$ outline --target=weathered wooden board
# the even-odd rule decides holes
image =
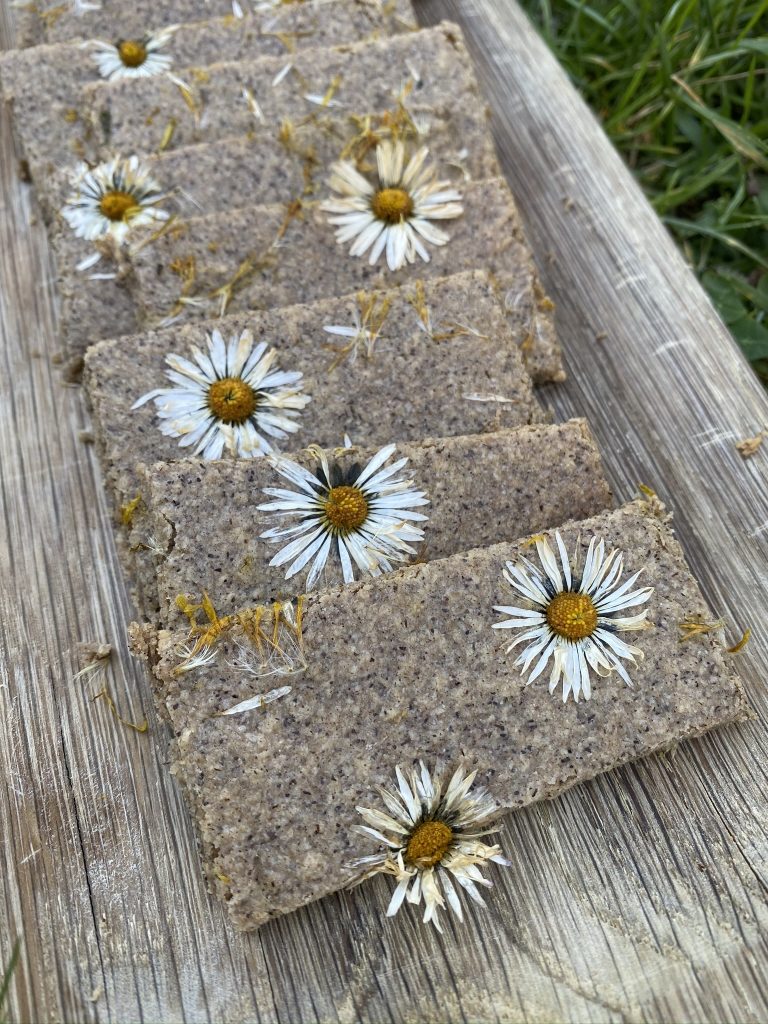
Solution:
[[[4,515],[0,547],[0,957],[20,935],[23,949],[9,1008],[13,1021],[670,1021],[765,1021],[768,1011],[768,857],[766,701],[768,605],[768,445],[744,462],[733,443],[768,426],[768,401],[685,265],[599,129],[512,0],[417,0],[424,21],[450,15],[465,25],[493,111],[500,149],[558,312],[572,380],[548,393],[557,415],[587,414],[599,438],[619,498],[631,497],[639,480],[654,487],[674,509],[684,547],[714,609],[727,620],[733,640],[749,624],[755,636],[738,661],[758,719],[622,770],[509,818],[506,843],[512,859],[489,908],[438,937],[403,913],[392,923],[382,919],[385,882],[329,899],[243,938],[231,933],[221,908],[204,894],[192,832],[179,795],[151,738],[122,727],[95,695],[106,683],[126,719],[152,718],[147,681],[125,651],[124,628],[131,615],[92,452],[77,436],[87,425],[78,391],[64,386],[50,357],[56,350],[50,270],[44,233],[17,175],[7,119],[0,122],[0,373],[0,498]],[[78,640],[109,640],[117,651],[106,677],[73,680]],[[6,41],[11,5],[3,0]]]

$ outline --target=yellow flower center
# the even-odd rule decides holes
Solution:
[[[347,534],[360,528],[366,520],[368,513],[368,502],[360,489],[350,486],[337,486],[330,490],[325,501],[324,512],[326,519],[335,531],[342,534]]]
[[[436,820],[424,821],[416,827],[408,842],[405,854],[405,860],[410,865],[424,869],[432,867],[441,861],[450,847],[453,837],[453,832],[444,822]]]
[[[120,222],[128,220],[133,213],[140,208],[134,196],[127,192],[118,190],[106,193],[99,202],[99,208],[104,217],[113,222]]]
[[[386,188],[377,192],[373,197],[371,204],[372,211],[377,218],[390,224],[395,224],[411,216],[414,206],[410,195],[401,188]]]
[[[246,382],[240,378],[228,377],[216,381],[210,385],[207,398],[209,409],[218,419],[229,424],[241,424],[251,416],[256,408],[257,402],[257,395],[253,388]]]
[[[147,57],[147,51],[145,45],[141,42],[137,40],[122,40],[117,46],[119,56],[124,66],[134,68],[141,66],[145,61]]]
[[[598,612],[590,596],[582,593],[568,592],[562,592],[555,595],[552,599],[547,609],[546,616],[548,624],[555,633],[571,641],[581,640],[591,635],[597,627]]]

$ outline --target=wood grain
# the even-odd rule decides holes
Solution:
[[[328,899],[245,938],[235,935],[203,889],[190,821],[153,739],[122,727],[95,695],[106,682],[122,714],[133,722],[152,717],[147,679],[125,651],[124,630],[131,615],[93,453],[77,436],[87,425],[79,392],[62,385],[56,365],[51,271],[45,237],[26,188],[19,184],[7,120],[0,122],[2,221],[0,228],[0,445],[3,522],[0,546],[0,822],[0,957],[20,935],[23,949],[9,1008],[13,1021],[669,1021],[764,1021],[768,1012],[766,754],[766,608],[768,604],[768,444],[744,462],[733,444],[768,425],[768,402],[696,282],[600,130],[512,0],[417,0],[424,21],[450,15],[465,27],[494,115],[499,147],[547,283],[555,297],[572,380],[546,395],[559,417],[585,413],[597,433],[619,498],[631,497],[639,480],[654,487],[675,510],[681,541],[715,611],[727,619],[733,638],[748,624],[755,636],[738,661],[758,719],[611,774],[509,818],[506,841],[514,866],[501,877],[490,907],[439,937],[403,913],[393,923],[382,920],[385,881]],[[117,650],[104,676],[77,679],[76,641],[109,640]],[[4,40],[10,39],[10,5],[3,0]]]

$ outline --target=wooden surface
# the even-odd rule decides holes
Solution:
[[[548,285],[557,300],[571,380],[547,394],[558,415],[586,414],[596,431],[619,499],[629,498],[642,480],[671,504],[689,561],[734,640],[747,624],[755,635],[738,662],[758,718],[603,778],[509,818],[506,845],[514,867],[502,875],[489,909],[438,936],[403,911],[394,922],[384,921],[385,881],[334,897],[243,938],[231,932],[222,909],[204,893],[190,823],[160,753],[163,745],[120,725],[96,694],[106,683],[124,717],[156,729],[146,678],[126,652],[124,634],[131,612],[118,566],[94,454],[77,436],[87,425],[79,392],[63,385],[50,355],[56,351],[46,242],[26,189],[17,181],[7,119],[1,122],[2,226],[0,230],[0,443],[3,522],[0,544],[0,956],[19,935],[23,947],[9,1009],[12,1021],[681,1021],[766,1021],[768,992],[765,685],[768,590],[768,443],[748,462],[739,458],[733,443],[768,426],[768,402],[673,246],[600,131],[512,0],[417,0],[424,21],[449,15],[463,22],[495,115],[500,148]],[[78,641],[111,641],[117,654],[105,677],[75,680]]]

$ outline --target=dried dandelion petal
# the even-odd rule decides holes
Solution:
[[[306,670],[287,679],[292,692],[265,707],[230,718],[214,716],[237,702],[281,685],[278,679],[246,678],[235,664],[235,636],[221,638],[216,663],[185,676],[176,676],[177,645],[187,631],[159,635],[159,653],[153,669],[180,747],[177,768],[188,785],[192,806],[206,809],[197,816],[209,871],[227,875],[227,906],[237,927],[248,929],[348,884],[356,875],[352,862],[376,851],[354,835],[357,805],[369,806],[378,786],[389,784],[393,765],[411,766],[415,758],[478,769],[504,810],[556,795],[562,788],[726,722],[744,718],[747,708],[728,656],[717,642],[679,644],[679,622],[713,621],[659,506],[639,501],[560,530],[569,553],[579,544],[583,559],[593,535],[625,552],[628,564],[644,567],[644,585],[655,588],[649,609],[654,628],[643,634],[644,660],[633,669],[631,689],[615,674],[596,681],[589,705],[564,702],[545,685],[526,686],[524,676],[503,653],[504,641],[490,626],[493,606],[506,600],[509,590],[500,573],[504,563],[533,555],[531,543],[501,544],[418,566],[345,590],[309,595],[303,609],[302,638]],[[317,730],[332,706],[334,727]],[[425,856],[436,854],[440,836],[432,836]],[[428,657],[428,686],[423,672]],[[333,660],[320,654],[333,649]]]

